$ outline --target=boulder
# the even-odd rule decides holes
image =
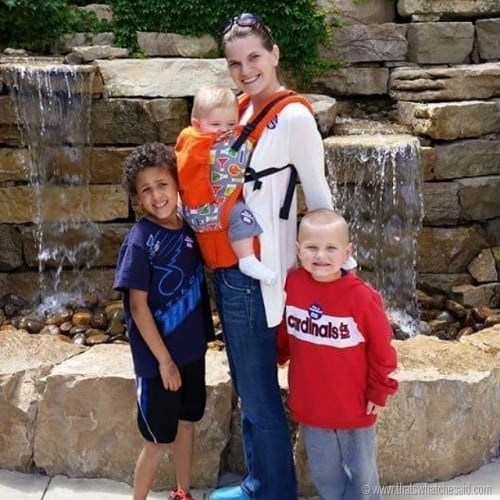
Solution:
[[[189,123],[188,109],[187,102],[182,99],[159,98],[155,99],[121,98],[107,99],[94,101],[92,108],[92,138],[94,144],[117,145],[139,145],[148,142],[158,141],[171,144],[175,143],[179,131]]]
[[[387,68],[371,67],[349,67],[335,70],[329,70],[323,75],[317,78],[314,83],[317,91],[328,94],[361,95],[375,95],[387,93],[387,87],[389,75],[389,71]]]
[[[478,50],[480,59],[485,60],[496,60],[500,59],[500,18],[495,19],[480,19],[475,22]]]
[[[485,242],[484,235],[478,225],[465,228],[466,227],[423,227],[418,236],[418,255],[417,268],[420,273],[463,273],[467,271],[467,267],[470,262],[481,250]]]
[[[0,150],[0,183],[9,182],[27,182],[29,175],[28,169],[23,167],[29,164],[29,151],[22,149],[2,148]],[[0,102],[0,113],[2,110],[2,105]]]
[[[404,67],[393,70],[391,74],[389,95],[395,100],[412,101],[452,101],[476,99],[485,99],[494,97],[500,89],[500,63],[490,63],[468,65],[464,64],[451,67],[440,67],[414,68]]]
[[[432,14],[449,18],[469,18],[493,16],[500,13],[500,5],[494,0],[398,0],[397,5],[398,13],[402,16],[427,15]]]
[[[58,48],[64,53],[71,52],[75,47],[90,46],[97,46],[102,45],[109,46],[113,46],[116,38],[114,32],[104,32],[95,34],[88,32],[78,32],[74,33],[70,33],[62,35],[59,40]]]
[[[460,206],[458,196],[458,185],[454,182],[425,182],[423,186],[422,192],[424,208],[424,223],[435,225],[442,224],[450,224],[456,226],[460,215]]]
[[[458,185],[458,196],[461,208],[461,219],[471,221],[485,221],[500,216],[500,199],[498,195],[500,187],[500,175],[488,176],[473,178],[460,179],[456,181]]]
[[[33,445],[35,433],[35,425],[38,414],[39,403],[43,397],[44,379],[51,371],[57,365],[84,351],[85,347],[74,345],[46,335],[31,335],[24,331],[2,330],[0,334],[0,468],[28,472],[33,465]]]
[[[492,328],[470,336],[461,343],[440,340],[434,337],[418,336],[406,341],[394,341],[398,353],[399,367],[396,374],[400,387],[379,419],[377,430],[379,443],[378,464],[382,484],[425,482],[444,480],[473,471],[498,454],[498,441],[500,437],[500,399],[498,395],[500,384],[500,333],[499,329]]]
[[[327,23],[335,27],[340,25],[353,24],[372,24],[389,23],[395,21],[396,9],[396,2],[389,2],[386,0],[374,0],[358,3],[351,0],[316,0],[316,5],[324,12]]]
[[[47,186],[43,193],[45,202],[40,211],[36,200],[38,193],[35,187],[25,186],[5,187],[0,187],[0,223],[25,223],[33,221],[33,214],[39,214],[42,220],[48,222],[58,220],[64,215],[64,220],[84,220],[88,216],[82,212],[82,206],[90,205],[90,216],[92,221],[111,221],[115,219],[128,217],[128,196],[121,185],[93,185],[89,188],[80,186]],[[60,211],[64,206],[64,212]]]
[[[335,122],[337,112],[336,99],[322,94],[306,94],[305,96],[311,104],[318,127],[322,136],[327,136],[331,130]]]
[[[406,38],[406,25],[390,23],[366,25],[362,24],[355,24],[334,28],[333,33],[332,48],[322,47],[321,54],[324,58],[338,60],[348,63],[370,62],[381,61],[405,61],[408,45]]]
[[[460,64],[468,61],[473,48],[474,38],[474,25],[470,22],[422,22],[420,23],[411,23],[408,28],[407,36],[408,40],[408,60],[420,64]]]
[[[209,85],[221,85],[236,88],[228,74],[226,60],[221,58],[213,59],[153,58],[155,59],[132,59],[100,60],[95,62],[102,77],[106,94],[110,97],[180,97],[193,96],[199,88],[199,82]]]
[[[496,266],[494,251],[491,247],[483,250],[469,263],[468,270],[475,280],[481,283],[495,281],[499,279]]]
[[[500,283],[495,283],[480,284],[479,286],[467,285],[468,284],[454,286],[452,289],[452,293],[456,301],[468,307],[475,307],[488,306],[494,308],[500,308]]]
[[[106,59],[125,58],[129,56],[129,50],[125,48],[115,47],[108,45],[86,45],[72,48],[71,52],[66,56],[65,61],[70,64],[79,64],[91,62],[100,59]]]
[[[487,134],[500,132],[500,121],[499,104],[495,100],[485,101],[473,101],[460,101],[436,103],[418,103],[399,101],[398,106],[399,119],[405,124],[411,127],[414,134],[427,136],[433,139],[444,140],[453,140],[463,138],[479,137]]]
[[[437,144],[434,146],[435,156],[434,174],[436,179],[454,179],[462,177],[475,177],[493,175],[498,173],[498,169],[500,154],[500,140],[487,140],[478,139],[474,140],[455,141],[451,143],[443,144]]]
[[[50,476],[61,474],[72,477],[107,478],[131,483],[136,458],[143,441],[136,428],[134,378],[129,348],[125,345],[102,345],[86,348],[61,342],[50,336],[30,335],[22,331],[0,331],[0,468],[26,471],[33,467],[44,470]],[[500,437],[500,402],[498,395],[500,384],[500,324],[454,342],[420,335],[405,341],[393,341],[398,352],[399,366],[395,375],[401,386],[379,418],[377,432],[379,444],[378,461],[382,484],[402,484],[443,480],[475,470],[498,454],[497,444]],[[215,487],[220,474],[228,471],[243,472],[238,406],[233,396],[225,353],[210,350],[207,354],[207,412],[196,428],[193,479],[194,487]],[[309,476],[301,432],[292,422],[290,426],[301,495],[314,494]],[[166,455],[154,489],[171,488],[175,481],[171,455]],[[279,370],[284,399],[287,391],[286,372]]]
[[[85,12],[91,12],[95,14],[98,20],[112,22],[113,18],[113,13],[111,5],[97,3],[93,3],[78,8]]]
[[[143,443],[136,424],[135,386],[129,346],[120,345],[98,345],[85,353],[55,367],[47,378],[43,398],[39,407],[34,444],[34,463],[51,476],[62,474],[72,477],[103,477],[132,483],[135,462]],[[193,484],[196,488],[216,485],[219,472],[220,457],[229,439],[229,426],[231,406],[231,389],[224,352],[209,351],[207,358],[208,403],[204,418],[196,427],[195,456],[193,467]],[[164,457],[156,483],[157,488],[170,488],[175,485],[175,476],[171,453]]]
[[[58,277],[57,290],[59,292],[75,293],[77,291],[80,293],[93,293],[102,294],[106,296],[111,288],[115,273],[114,268],[109,268],[95,269],[96,268],[77,271],[64,269]],[[0,273],[0,290],[7,290],[18,295],[31,302],[36,303],[40,302],[42,292],[45,297],[53,291],[54,282],[50,272],[42,273],[34,271],[22,271],[14,273],[8,272]]]
[[[423,289],[444,295],[450,294],[453,287],[460,285],[470,285],[473,281],[473,279],[469,273],[458,273],[454,274],[436,273],[419,273],[418,275],[417,286]]]
[[[147,56],[176,57],[195,58],[214,57],[217,53],[217,41],[211,36],[207,34],[198,37],[194,36],[190,36],[173,33],[145,32],[137,32],[137,39],[139,46]]]
[[[82,255],[82,249],[78,254],[78,250],[84,242],[88,242],[93,238],[99,242],[99,251],[92,254],[86,261],[92,260],[93,266],[115,266],[117,261],[119,250],[122,242],[132,223],[110,223],[104,224],[84,225],[78,228],[71,228],[53,238],[49,235],[44,235],[44,243],[47,245],[63,245],[67,252],[74,251],[76,255]],[[37,243],[35,239],[36,234],[31,227],[21,227],[22,247],[22,254],[27,265],[32,268],[38,267]],[[57,268],[59,264],[58,259],[54,260],[49,259],[43,262],[45,267]],[[0,242],[0,251],[3,245]],[[2,233],[0,225],[0,236]],[[0,260],[0,271],[1,269],[1,258]],[[60,258],[60,254],[56,257]]]
[[[21,267],[23,262],[22,257],[22,247],[20,231],[16,228],[10,225],[2,224],[0,226],[0,271],[9,271]]]

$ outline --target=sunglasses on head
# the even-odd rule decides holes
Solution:
[[[223,26],[220,35],[223,36],[229,32],[234,25],[245,28],[249,28],[262,31],[272,40],[271,30],[264,24],[259,16],[251,13],[243,13],[229,19]]]

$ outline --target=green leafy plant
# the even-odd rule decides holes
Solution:
[[[100,4],[110,4],[110,0],[71,0],[69,3],[76,6],[84,6],[97,3]]]
[[[189,0],[180,2],[169,0],[110,0],[114,14],[114,30],[119,44],[128,48],[133,52],[137,51],[136,31],[147,31],[170,32],[196,36],[208,33],[216,37],[224,21],[233,16],[243,12],[252,12],[258,14],[271,29],[274,37],[281,49],[281,61],[285,69],[291,70],[296,78],[304,83],[316,72],[324,67],[318,52],[318,44],[327,41],[328,32],[323,13],[317,9],[314,0],[290,0],[286,2],[270,2],[266,0],[243,0],[236,3],[229,0],[220,0],[211,2],[206,0]]]
[[[104,28],[103,24],[98,22],[94,12],[84,12],[74,7],[68,6],[66,0],[4,0],[0,0],[0,47],[22,48],[39,53],[47,53],[56,46],[59,38],[62,34],[78,31],[93,31]]]
[[[236,2],[229,0],[208,1],[204,0],[107,0],[113,9],[113,24],[97,20],[95,13],[81,11],[75,6],[91,3],[86,0],[0,0],[0,48],[8,46],[27,49],[34,52],[45,53],[53,50],[62,34],[83,31],[87,32],[114,31],[118,44],[129,49],[131,53],[140,56],[136,33],[141,31],[169,32],[197,36],[207,33],[217,37],[224,20],[244,12],[257,13],[271,29],[274,37],[281,49],[281,61],[284,71],[293,74],[294,80],[305,86],[312,76],[332,66],[330,62],[322,61],[318,53],[319,44],[325,44],[329,36],[323,13],[317,8],[314,0],[290,0],[286,2],[270,2],[266,0],[243,0]]]

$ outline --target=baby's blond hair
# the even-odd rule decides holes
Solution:
[[[216,108],[228,108],[233,106],[237,108],[238,104],[236,96],[230,88],[218,86],[204,86],[197,91],[194,97],[192,112],[191,117],[199,120]]]

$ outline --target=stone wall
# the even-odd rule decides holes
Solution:
[[[41,470],[51,476],[62,474],[71,477],[103,478],[132,482],[134,463],[143,443],[136,427],[134,379],[129,348],[124,345],[101,345],[90,348],[73,345],[47,335],[30,335],[23,331],[11,330],[0,335],[0,468],[22,471]],[[473,471],[499,454],[500,426],[500,325],[452,343],[421,335],[405,341],[394,341],[400,363],[396,376],[400,384],[399,390],[379,418],[377,429],[379,470],[382,484],[403,484],[444,480]],[[227,472],[243,472],[242,448],[239,430],[239,408],[235,406],[225,352],[209,351],[207,355],[207,407],[203,419],[197,424],[193,470],[193,486],[200,488],[215,488],[220,474]],[[293,425],[291,431],[300,492],[306,497],[314,493],[308,474],[303,438]],[[174,473],[171,456],[167,455],[161,466],[156,488],[171,488],[174,483]],[[286,369],[280,371],[284,398],[286,394]]]
[[[450,293],[466,304],[499,307],[500,239],[500,99],[500,9],[496,2],[463,0],[431,2],[425,0],[373,1],[355,5],[351,0],[318,0],[318,5],[327,9],[333,35],[332,47],[321,49],[324,56],[350,63],[345,68],[329,72],[314,82],[314,92],[337,98],[316,103],[324,134],[347,135],[358,134],[362,120],[332,123],[336,116],[357,109],[369,115],[373,101],[393,107],[392,116],[399,124],[395,133],[411,133],[419,138],[426,161],[422,172],[425,220],[418,242],[419,285],[430,290]],[[121,162],[134,145],[156,140],[172,144],[179,130],[188,123],[191,97],[201,83],[230,84],[223,59],[209,58],[214,52],[216,42],[208,35],[200,39],[160,33],[141,33],[138,38],[147,59],[128,59],[126,50],[113,47],[114,34],[94,36],[79,34],[65,37],[66,54],[64,60],[95,69],[91,123],[94,147],[90,159],[91,213],[101,229],[101,251],[90,272],[90,279],[104,289],[109,286],[119,245],[134,216],[120,183]],[[32,287],[38,268],[33,242],[32,201],[25,166],[29,160],[27,150],[22,148],[8,88],[2,76],[2,67],[20,59],[17,51],[6,51],[9,55],[0,56],[0,290],[21,293],[29,298],[36,296],[36,288]],[[370,119],[361,134],[392,133],[391,129]],[[108,7],[95,7],[100,15],[111,15]]]
[[[395,104],[397,120],[420,139],[424,160],[423,172],[424,226],[418,240],[418,281],[420,286],[429,290],[450,292],[463,303],[472,305],[487,304],[493,307],[500,306],[499,276],[500,214],[500,99],[500,6],[497,2],[481,1],[439,1],[415,0],[392,2],[373,0],[354,10],[351,1],[330,2],[321,0],[321,6],[338,8],[336,20],[340,18],[343,24],[340,28],[333,28],[333,47],[322,51],[325,55],[350,62],[351,66],[317,81],[318,89],[335,96],[340,104],[347,98],[356,99],[363,95],[375,96],[388,95]],[[342,134],[346,131],[338,126],[336,132]]]

